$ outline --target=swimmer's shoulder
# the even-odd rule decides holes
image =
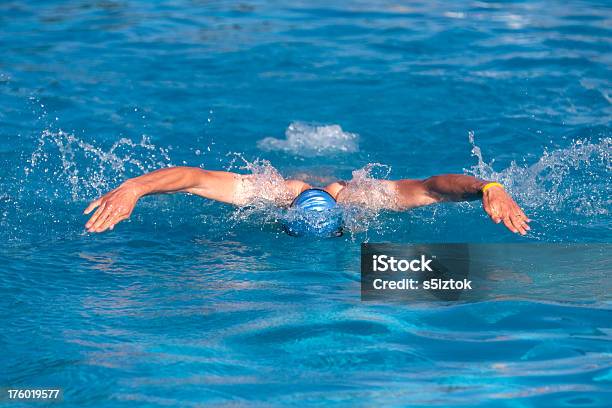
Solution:
[[[310,188],[312,188],[309,184],[303,181],[299,180],[289,179],[291,180],[286,180],[285,183],[289,190],[290,190],[293,197],[294,198],[304,191]]]
[[[338,200],[338,196],[343,189],[344,189],[348,182],[344,181],[337,181],[330,184],[323,188],[323,190],[330,194],[334,199]]]

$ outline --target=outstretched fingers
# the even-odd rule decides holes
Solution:
[[[522,221],[526,224],[532,221],[529,219],[522,209],[516,205],[516,213]]]
[[[88,214],[94,209],[100,205],[102,201],[102,198],[98,198],[90,203],[86,209],[84,210],[83,214]]]
[[[515,203],[512,208],[511,212],[513,212],[511,216],[515,225],[521,232],[522,235],[525,235],[527,231],[531,229],[528,224],[531,220],[527,217],[521,208]]]
[[[105,207],[103,211],[90,228],[89,227],[90,232],[101,232],[100,228],[107,220],[112,214],[112,206],[108,205],[105,205]]]
[[[515,224],[517,224],[518,227],[526,232],[527,231],[531,230],[530,226],[528,224],[528,220],[527,220],[520,216],[516,216],[514,220]]]
[[[107,229],[111,229],[112,230],[116,224],[128,218],[125,214],[119,213],[114,213],[99,227],[97,232],[103,232],[107,230]]]
[[[514,231],[512,231],[518,233],[521,235],[526,235],[527,232],[524,226],[518,217],[519,216],[511,216],[509,217],[511,221],[511,222],[514,227]]]
[[[507,207],[504,211],[504,223],[512,232],[522,234],[520,235],[525,235],[530,229],[528,224],[529,220],[524,213],[516,203]]]
[[[106,204],[104,202],[99,205],[97,209],[84,226],[91,232],[93,226],[104,212],[105,208],[106,208]]]
[[[503,220],[504,225],[511,231],[514,233],[518,233],[519,232],[518,230],[513,224],[510,218],[511,217],[504,217]]]

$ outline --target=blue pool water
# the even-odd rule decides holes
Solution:
[[[63,387],[65,407],[157,407],[314,405],[361,406],[610,406],[612,374],[612,315],[608,274],[576,269],[520,271],[498,277],[507,285],[500,297],[472,303],[383,304],[359,301],[359,242],[610,242],[612,110],[612,11],[607,1],[429,2],[355,1],[215,2],[193,1],[1,1],[0,7],[0,387]],[[165,165],[187,165],[236,170],[266,158],[284,175],[322,181],[351,178],[351,172],[374,162],[373,175],[404,178],[463,172],[502,181],[534,220],[528,237],[517,237],[489,221],[477,202],[420,209],[404,214],[377,214],[353,233],[334,240],[301,240],[284,235],[278,226],[227,206],[184,195],[143,198],[131,220],[102,235],[86,234],[82,210],[90,200],[128,178]]]

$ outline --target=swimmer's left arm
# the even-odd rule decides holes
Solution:
[[[524,235],[531,228],[527,225],[531,221],[500,184],[495,184],[466,175],[447,174],[432,177],[422,180],[400,180],[392,182],[398,193],[398,205],[404,209],[448,201],[470,201],[482,199],[484,210],[496,224],[502,222],[510,231]],[[484,186],[491,185],[483,191]]]

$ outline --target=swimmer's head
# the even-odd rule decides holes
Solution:
[[[309,189],[304,191],[295,198],[292,203],[285,220],[283,220],[283,228],[290,236],[329,237],[337,237],[342,235],[342,217],[337,205],[336,201],[330,194],[323,190],[319,189]]]

